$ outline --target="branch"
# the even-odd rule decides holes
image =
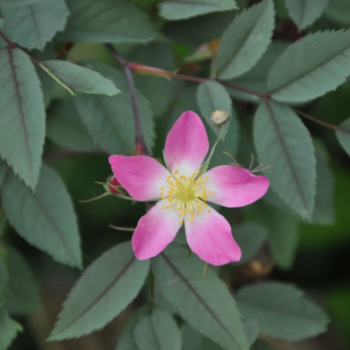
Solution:
[[[129,62],[125,58],[121,56],[115,48],[110,44],[105,44],[105,46],[112,55],[120,64],[123,67],[127,82],[131,98],[132,105],[134,118],[135,127],[136,135],[135,134],[136,142],[136,149],[141,148],[141,153],[145,155],[149,154],[144,138],[142,131],[138,106],[137,101],[137,95],[135,86],[131,70],[129,66]]]
[[[333,130],[340,131],[350,134],[350,131],[341,127],[337,126],[333,124],[328,123],[315,118],[299,110],[295,109],[294,108],[294,112],[300,116],[313,122],[326,127]]]

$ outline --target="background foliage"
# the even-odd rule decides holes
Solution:
[[[349,82],[350,64],[350,6],[347,0],[187,0],[0,0],[0,349],[53,349],[180,350],[344,349],[349,346],[350,264],[349,178],[350,132]],[[130,246],[131,231],[146,209],[143,203],[133,203],[117,198],[96,182],[105,183],[111,174],[107,159],[109,154],[149,154],[161,160],[165,137],[176,119],[186,110],[193,110],[203,118],[212,147],[218,137],[218,128],[210,121],[213,111],[224,110],[229,116],[227,127],[218,144],[209,167],[237,162],[247,168],[264,164],[263,174],[269,178],[271,187],[263,199],[245,208],[220,210],[232,226],[233,235],[243,250],[242,261],[220,268],[209,267],[205,275],[205,264],[195,256],[189,257],[183,230],[163,253],[150,261],[136,261]],[[80,201],[100,196],[101,200],[84,203]]]

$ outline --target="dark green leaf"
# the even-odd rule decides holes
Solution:
[[[6,246],[7,256],[7,264],[9,276],[9,282],[4,297],[5,304],[9,312],[16,315],[24,315],[40,311],[42,306],[36,282],[31,270],[27,263],[24,259],[17,251],[10,247]]]
[[[137,345],[140,350],[182,350],[182,344],[181,333],[175,321],[170,315],[158,309],[150,315],[140,317],[134,329],[135,340]]]
[[[98,73],[89,69],[66,61],[52,60],[43,62],[41,67],[54,79],[73,95],[77,93],[100,94],[111,96],[118,94],[120,91],[110,80],[105,78]]]
[[[215,13],[201,16],[187,20],[166,23],[164,27],[165,35],[178,43],[188,45],[195,48],[204,43],[213,40],[217,40],[221,36],[223,32],[230,23],[236,14],[236,11],[227,11],[229,12]]]
[[[79,152],[90,152],[99,150],[99,148],[93,141],[81,119],[72,101],[66,100],[68,101],[62,101],[54,106],[50,111],[51,117],[48,122],[47,127],[47,134],[50,139],[62,147]]]
[[[327,160],[326,152],[322,146],[317,143],[315,145],[317,163],[316,164],[316,171],[317,175],[316,184],[316,191],[315,204],[312,216],[311,217],[311,222],[314,223],[324,225],[329,225],[333,224],[335,220],[334,203],[334,181],[332,172]]]
[[[350,23],[349,10],[350,12],[350,4],[348,0],[331,0],[328,5],[325,12],[325,16],[333,21],[337,24],[339,23],[340,25],[344,26],[348,26]]]
[[[5,258],[5,249],[4,251],[2,247],[0,250],[0,297],[2,297],[4,291],[7,286],[8,280],[8,273],[7,264]]]
[[[160,15],[164,18],[170,20],[175,20],[184,19],[213,12],[224,11],[232,10],[237,8],[235,0],[189,0],[185,1],[181,0],[164,0],[159,4],[160,11]]]
[[[10,7],[25,6],[33,4],[39,2],[44,1],[42,0],[0,0],[0,7]]]
[[[259,205],[258,207],[258,216],[263,223],[265,224],[269,231],[268,238],[271,247],[274,260],[279,267],[286,270],[292,267],[298,245],[299,235],[298,223],[294,217],[277,209]]]
[[[10,8],[6,8],[2,10],[4,17],[3,31],[7,34],[11,41],[15,42],[28,49],[38,48],[39,50],[43,49],[47,42],[52,39],[57,32],[64,29],[69,12],[64,1],[65,0],[47,0],[28,6]]]
[[[114,247],[106,252],[89,266],[70,293],[59,316],[55,327],[50,336],[49,340],[59,340],[81,336],[103,327],[122,311],[138,294],[144,282],[149,270],[149,260],[144,261],[140,261],[136,259],[132,251],[130,242],[125,242]]]
[[[300,31],[305,28],[314,22],[317,18],[321,16],[326,7],[328,3],[328,0],[285,0],[285,4],[289,12],[290,16],[297,25]]]
[[[237,300],[239,308],[246,319],[251,319],[257,321],[262,332],[267,335],[278,338],[290,341],[296,341],[315,336],[324,332],[329,321],[325,313],[317,306],[312,302],[306,299],[301,291],[290,285],[286,285],[281,283],[265,282],[242,288],[237,295]]]
[[[252,350],[273,350],[268,344],[263,341],[259,339],[253,344],[253,345],[251,349]]]
[[[14,321],[9,317],[7,312],[4,306],[0,305],[0,327],[1,331],[0,344],[0,350],[6,350],[11,344],[17,333],[19,328],[16,322]]]
[[[148,314],[151,310],[151,305],[147,304],[141,307],[129,318],[120,335],[117,343],[116,350],[139,350],[135,341],[134,333],[134,329],[137,322],[141,315],[142,316]]]
[[[173,96],[174,84],[172,80],[161,77],[143,74],[134,74],[134,78],[136,85],[148,100],[150,101],[151,107],[156,116],[161,116],[168,106]],[[174,71],[176,69],[175,56],[172,47],[167,43],[154,42],[148,45],[139,45],[134,48],[128,58],[132,61],[151,66],[170,71]]]
[[[220,346],[213,342],[209,339],[205,337],[198,331],[193,328],[188,324],[186,323],[182,329],[183,337],[183,350],[223,350]]]
[[[43,165],[40,175],[35,194],[20,181],[12,172],[7,174],[4,185],[2,187],[1,192],[4,210],[9,221],[19,234],[31,244],[51,255],[55,260],[73,267],[81,267],[81,261],[80,240],[76,216],[74,210],[71,199],[61,179],[53,170]]]
[[[135,149],[135,130],[130,95],[128,91],[124,76],[119,72],[113,68],[105,64],[96,62],[89,62],[84,65],[99,72],[104,76],[108,74],[109,78],[117,84],[120,89],[126,91],[112,97],[102,96],[93,96],[79,95],[74,97],[74,102],[79,114],[95,142],[101,146],[105,151],[111,154],[125,154],[129,155]],[[138,107],[140,115],[141,125],[148,149],[152,150],[155,135],[153,115],[148,101],[142,94],[138,92],[137,97]]]
[[[350,72],[350,31],[344,31],[335,31],[319,32],[309,35],[290,45],[276,61],[269,73],[267,82],[269,90],[273,98],[279,101],[288,103],[303,102],[308,101],[323,95],[328,92],[336,88],[345,81]]]
[[[341,129],[336,130],[336,135],[339,142],[345,151],[350,155],[350,118],[346,120],[340,125],[340,127]]]
[[[214,81],[207,80],[207,81],[202,83],[198,86],[197,95],[197,102],[203,116],[208,124],[217,136],[219,134],[221,127],[214,124],[210,117],[212,113],[218,110],[222,110],[228,112],[229,118],[226,122],[222,134],[221,139],[224,140],[227,133],[231,118],[237,118],[236,113],[232,111],[232,104],[231,99],[228,93],[224,87],[220,84]]]
[[[3,181],[5,177],[8,167],[5,161],[0,158],[0,188],[1,186]]]
[[[13,167],[15,173],[19,175],[27,185],[34,189],[38,179],[41,163],[41,159],[45,134],[45,112],[42,93],[40,88],[40,84],[34,68],[28,56],[21,49],[2,49],[0,52],[0,84],[2,88],[0,96],[0,111],[1,115],[0,124],[0,154],[2,158],[6,159],[9,165]]]
[[[152,260],[152,268],[157,283],[165,299],[176,308],[178,313],[193,327],[220,345],[225,349],[229,350],[248,349],[242,322],[233,298],[230,294],[225,284],[213,273],[209,270],[205,279],[204,276],[204,263],[194,256],[188,259],[188,250],[184,247],[173,245],[168,248],[160,255]]]
[[[64,32],[58,36],[59,41],[78,42],[147,42],[153,39],[157,34],[152,24],[145,14],[127,0],[67,0],[67,5],[71,14],[68,20],[67,26]]]
[[[288,204],[297,212],[304,217],[311,217],[313,209],[316,192],[316,162],[313,145],[309,132],[296,114],[287,106],[272,101],[267,103],[262,104],[258,109],[254,119],[254,139],[260,163],[266,166],[271,165],[270,169],[263,171],[269,179],[272,187],[283,200]]]
[[[252,259],[258,252],[262,245],[265,241],[268,235],[266,228],[257,224],[251,223],[246,223],[234,228],[232,233],[234,238],[240,247],[242,251],[242,256],[240,261],[236,263],[241,264],[245,263]]]
[[[261,57],[267,48],[271,40],[272,32],[274,28],[274,9],[272,0],[265,0],[260,3],[246,10],[236,17],[226,30],[221,38],[216,60],[216,66],[217,74],[220,79],[230,79],[242,75],[253,67]]]

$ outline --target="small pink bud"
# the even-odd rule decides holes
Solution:
[[[111,185],[116,186],[121,186],[121,185],[115,176],[113,175],[108,181]],[[120,194],[120,192],[113,187],[108,185],[108,187],[109,191],[113,193]]]

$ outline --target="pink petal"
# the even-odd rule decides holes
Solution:
[[[187,241],[192,251],[196,254],[203,260],[211,264],[217,266],[226,264],[230,262],[239,261],[241,257],[241,251],[238,245],[233,239],[230,225],[224,217],[209,206],[207,206],[205,210],[194,217],[192,226],[188,220],[185,221],[185,226]]]
[[[267,192],[269,185],[269,180],[264,176],[259,176],[251,174],[247,169],[240,168],[229,165],[225,165],[216,167],[210,170],[203,175],[204,180],[207,176],[205,187],[210,193],[207,197],[208,201],[227,207],[239,207],[248,205],[258,200]]]
[[[168,170],[153,158],[145,156],[129,156],[131,157],[117,155],[109,156],[109,161],[111,165],[113,172],[117,179],[130,195],[130,196],[139,201],[146,201],[160,198],[161,187],[166,185],[166,181],[169,174]]]
[[[188,111],[183,113],[173,126],[168,135],[165,146],[165,157],[171,171],[173,172],[177,170],[179,171],[181,175],[190,176],[196,171],[199,170],[207,154],[209,147],[208,137],[203,123],[197,114],[191,111]]]
[[[156,205],[145,215],[140,219],[132,237],[132,246],[136,257],[140,260],[150,259],[160,253],[168,244],[172,242],[176,235],[176,234],[182,225],[181,220],[183,218],[178,216],[178,212],[172,207],[168,209],[164,208],[168,203],[168,200],[163,200],[156,203]]]

